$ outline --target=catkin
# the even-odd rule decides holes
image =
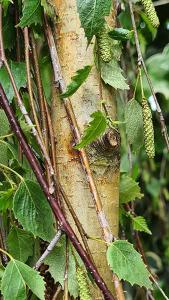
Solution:
[[[153,0],[141,0],[141,2],[144,8],[145,12],[153,27],[157,28],[158,27],[160,23],[159,24],[159,19],[158,17],[152,1]]]
[[[79,267],[78,266],[76,275],[79,288],[80,298],[80,300],[92,300],[90,292],[89,287],[87,280],[86,275],[83,269]]]
[[[148,157],[150,158],[154,158],[155,154],[154,136],[154,132],[152,119],[152,115],[151,110],[146,99],[144,97],[142,100],[142,110],[143,120],[144,138],[145,150]]]
[[[97,35],[98,49],[99,49],[100,57],[101,57],[103,61],[107,63],[111,61],[112,57],[111,40],[108,34],[108,27],[106,26],[105,25]]]

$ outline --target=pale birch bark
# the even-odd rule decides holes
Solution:
[[[53,100],[52,109],[52,115],[55,134],[56,138],[57,158],[58,163],[60,180],[70,200],[88,235],[92,237],[100,237],[102,236],[91,194],[89,188],[86,176],[82,168],[79,158],[78,152],[72,149],[73,141],[72,135],[66,113],[62,102],[55,93]],[[76,0],[54,0],[54,2],[58,16],[57,31],[57,40],[58,52],[62,68],[64,78],[68,84],[71,78],[77,70],[88,64],[94,65],[93,44],[87,49],[87,41],[84,35],[84,32],[80,25],[79,17],[77,13],[76,4]],[[94,173],[94,177],[103,203],[104,210],[114,235],[118,236],[118,218],[119,196],[119,179],[118,156],[116,152],[114,155],[114,161],[104,160],[98,160],[93,157],[91,159],[91,167]],[[83,133],[84,128],[89,121],[91,113],[99,109],[101,105],[100,101],[101,97],[99,74],[94,66],[88,79],[78,91],[71,98],[71,100],[81,133]],[[104,244],[90,240],[89,245],[97,266],[100,272],[111,290],[113,290],[112,277],[106,262],[106,247]],[[102,91],[103,97],[106,101],[108,110],[110,115],[115,119],[116,109],[115,96],[111,88],[103,86]],[[93,299],[103,299],[97,289],[93,294]]]

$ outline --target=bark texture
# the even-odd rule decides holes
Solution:
[[[86,176],[81,165],[78,152],[72,149],[73,143],[72,134],[64,107],[63,103],[55,93],[53,99],[52,111],[53,125],[56,138],[57,158],[59,171],[60,181],[66,192],[87,234],[92,237],[102,237],[100,226],[97,217],[91,193],[88,184]],[[87,41],[84,35],[84,31],[80,26],[80,22],[76,6],[76,0],[53,0],[58,16],[58,22],[56,26],[58,52],[62,68],[63,75],[67,84],[70,82],[71,78],[77,70],[89,64],[94,65],[94,57],[93,53],[94,43],[87,50]],[[118,218],[119,196],[119,168],[118,163],[119,159],[116,145],[118,144],[118,137],[113,133],[109,133],[109,138],[111,145],[107,146],[107,142],[96,143],[88,149],[91,165],[96,183],[103,203],[104,210],[114,235],[118,236]],[[100,78],[95,66],[94,66],[90,75],[87,80],[71,99],[71,100],[81,133],[83,133],[85,126],[89,122],[91,113],[100,109],[101,105],[100,101],[103,97],[105,101],[110,115],[115,119],[116,110],[115,97],[113,91],[109,88],[100,84]],[[107,265],[106,258],[106,246],[103,244],[90,239],[89,243],[95,262],[101,274],[111,290],[113,289],[112,280],[112,276]],[[94,292],[93,299],[103,299],[97,289]],[[70,219],[72,224],[74,222]]]

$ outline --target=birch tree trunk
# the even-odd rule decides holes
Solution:
[[[101,109],[101,99],[106,100],[106,105],[109,113],[115,120],[116,110],[115,94],[112,89],[103,85],[100,81],[100,76],[94,65],[94,57],[93,53],[94,43],[87,48],[87,41],[84,35],[84,31],[80,26],[80,22],[76,6],[76,0],[54,0],[58,16],[57,31],[57,46],[63,74],[66,84],[70,83],[71,78],[78,69],[82,68],[86,65],[93,65],[92,71],[88,79],[76,93],[71,98],[72,104],[79,127],[81,133],[83,133],[85,126],[89,122],[91,113]],[[57,157],[60,181],[74,208],[88,236],[95,237],[102,237],[100,226],[98,221],[94,204],[85,173],[82,167],[79,156],[78,151],[73,150],[73,139],[65,109],[63,103],[55,93],[53,98],[52,113],[53,125],[56,139]],[[97,187],[100,194],[106,216],[111,227],[112,232],[116,237],[118,234],[118,218],[119,196],[119,166],[118,137],[113,135],[107,151],[107,147],[101,144],[88,150],[92,169]],[[93,240],[89,240],[89,245],[98,269],[111,290],[113,289],[112,276],[107,265],[106,258],[106,245]],[[102,299],[101,295],[98,290],[94,290],[93,299]],[[69,215],[67,215],[73,226],[73,221]]]

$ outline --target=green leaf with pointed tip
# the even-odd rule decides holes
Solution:
[[[143,216],[139,216],[135,217],[131,216],[133,223],[133,229],[135,230],[144,232],[151,235],[152,233],[149,229],[146,221],[144,217]]]
[[[123,240],[117,240],[109,245],[107,252],[107,260],[110,267],[113,272],[117,275],[120,280],[122,279],[128,281],[131,285],[136,284],[140,286],[143,286],[151,290],[152,286],[151,282],[149,278],[150,274],[147,269],[142,259],[140,254],[135,250],[132,244],[127,241]]]
[[[141,199],[144,195],[141,193],[139,185],[134,179],[126,175],[122,175],[120,181],[120,202],[123,203],[127,203],[136,199],[136,198]]]
[[[114,28],[114,29],[109,31],[108,33],[111,38],[117,40],[124,41],[129,39],[133,37],[134,33],[134,32],[132,29],[131,31],[127,29],[121,28]]]
[[[42,12],[41,1],[39,0],[24,0],[23,4],[22,15],[22,16],[18,25],[19,26],[22,28],[29,26],[33,24],[35,24],[35,25],[39,23],[40,25],[42,22]]]
[[[26,285],[30,288],[35,295],[41,300],[45,299],[44,295],[45,293],[45,283],[43,279],[39,274],[38,272],[21,262],[17,260],[11,260],[8,264],[5,270],[2,280],[1,289],[3,297],[4,295],[4,300],[11,300],[11,294],[12,296],[12,300],[25,300],[27,299],[26,292]]]
[[[49,241],[54,237],[55,232],[53,224],[54,224],[54,221],[51,209],[39,185],[31,180],[26,180],[21,182],[14,196],[13,204],[13,208],[15,216],[21,224],[25,230],[31,232],[32,234],[41,238],[44,240]]]
[[[72,80],[70,84],[68,86],[66,92],[60,95],[61,98],[66,98],[72,96],[79,88],[87,78],[88,77],[91,70],[92,66],[86,65],[88,66],[86,66],[82,69],[78,70],[75,75],[70,79]]]
[[[78,12],[79,14],[82,27],[84,28],[85,34],[89,42],[90,42],[93,36],[94,35],[98,33],[103,26],[105,22],[105,16],[109,15],[112,3],[112,1],[110,0],[76,0]]]
[[[105,132],[107,125],[107,121],[105,117],[101,111],[97,111],[92,114],[91,115],[91,116],[93,119],[89,124],[85,131],[83,136],[80,142],[73,148],[77,149],[80,149],[88,145],[99,137]]]
[[[11,61],[9,62],[10,68],[12,73],[18,90],[22,87],[26,87],[26,72],[25,63],[21,62],[15,62]],[[9,76],[4,66],[1,68],[0,69],[0,81],[3,87],[7,97],[10,103],[11,103],[14,96],[15,95],[14,92],[12,85],[10,81]]]
[[[109,85],[116,89],[120,89],[124,90],[125,89],[129,89],[129,87],[127,83],[126,84],[126,80],[123,76],[122,73],[122,69],[121,69],[117,60],[113,58],[109,63],[107,63],[101,60],[100,63],[101,72],[101,76],[104,82]]]
[[[49,271],[56,282],[59,282],[64,289],[64,283],[66,259],[66,241],[64,236],[63,236],[59,243],[52,251],[47,257],[44,261],[45,264],[49,265]],[[76,299],[78,296],[78,286],[76,278],[76,263],[70,247],[69,250],[69,257],[68,278],[68,287],[70,295],[72,296]]]
[[[23,262],[26,262],[28,258],[29,257],[33,255],[33,246],[34,240],[32,235],[22,229],[15,227],[13,227],[10,231],[10,232],[7,238],[7,244],[9,253],[16,259]]]

